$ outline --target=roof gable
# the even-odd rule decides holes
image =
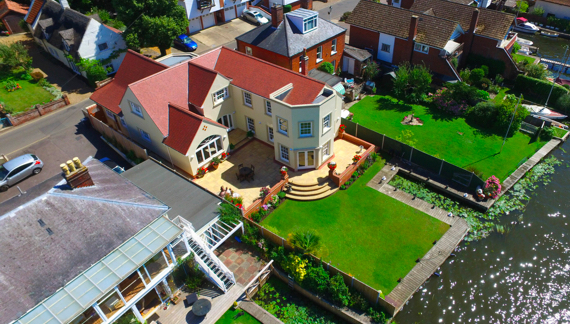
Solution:
[[[8,10],[19,14],[26,15],[29,9],[29,7],[19,3],[12,1],[8,0],[4,0],[4,3]],[[1,13],[0,15],[1,17]]]
[[[206,98],[207,98],[210,93],[209,91],[217,75],[216,71],[198,65],[192,64],[188,64],[188,103],[192,104],[198,107],[202,107]]]
[[[33,24],[41,9],[45,1],[46,0],[34,0],[31,6],[28,11],[27,16],[25,21],[29,24]]]
[[[117,114],[121,114],[121,109],[119,106],[121,102],[128,85],[154,74],[164,70],[169,67],[146,57],[131,50],[128,50],[113,80],[95,91],[90,98],[93,101]]]

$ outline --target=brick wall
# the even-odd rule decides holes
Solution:
[[[435,48],[430,48],[428,54],[423,53],[415,51],[412,54],[412,64],[425,64],[431,71],[455,78],[455,74],[453,70],[448,63],[446,59],[439,56],[440,50]]]
[[[363,49],[367,48],[371,48],[374,52],[373,57],[376,58],[376,53],[378,49],[379,35],[380,33],[354,26],[350,25],[350,40],[349,44],[352,46]]]
[[[44,115],[58,109],[66,106],[70,104],[69,100],[66,94],[61,99],[55,100],[44,105],[37,105],[32,109],[26,112],[16,115],[11,115],[7,117],[10,121],[11,125],[16,126],[20,125],[26,122],[34,119]]]
[[[287,57],[253,45],[242,42],[237,39],[237,50],[243,53],[246,53],[246,46],[252,48],[252,56],[256,57],[260,59],[264,60],[288,69],[292,69],[292,65],[290,59]],[[297,64],[298,67],[298,61]]]
[[[395,39],[393,55],[392,64],[398,65],[404,62],[409,62],[412,55],[411,51],[413,50],[413,42],[409,42],[406,40],[398,38]]]
[[[511,79],[515,78],[518,72],[517,68],[510,55],[502,48],[497,48],[498,41],[493,39],[488,38],[479,36],[475,36],[472,44],[470,48],[470,53],[485,56],[485,57],[503,61],[505,64],[505,71],[503,75],[506,79]]]
[[[342,60],[342,55],[344,51],[345,35],[344,33],[335,38],[332,38],[320,44],[311,48],[307,49],[307,55],[309,58],[307,62],[307,72],[319,66],[325,62],[334,63],[336,71],[340,65]],[[299,58],[303,53],[299,53],[291,58],[291,70],[295,71],[299,71]],[[317,48],[322,45],[322,57],[323,61],[318,63],[316,62],[317,54]],[[335,55],[331,55],[332,43],[333,39],[337,39],[337,52]]]

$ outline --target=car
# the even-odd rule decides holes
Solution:
[[[251,22],[260,26],[261,25],[269,22],[269,20],[265,17],[258,11],[257,10],[253,10],[245,9],[243,12],[242,17],[243,17]]]
[[[118,165],[117,163],[110,159],[106,157],[103,158],[99,160],[99,161],[106,165],[114,171],[119,174],[125,172],[125,169]]]
[[[36,155],[30,154],[26,154],[21,156],[20,156],[6,162],[0,166],[0,192],[7,191],[12,186],[31,175],[38,175],[42,170],[44,164]]]
[[[191,52],[196,50],[197,48],[197,43],[191,39],[188,35],[183,34],[178,36],[174,39],[174,44],[182,48],[186,51],[190,51]]]

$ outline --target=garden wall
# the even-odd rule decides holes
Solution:
[[[63,97],[57,100],[52,101],[43,105],[35,105],[34,108],[26,112],[15,115],[8,114],[7,116],[12,126],[17,126],[34,119],[44,115],[58,109],[66,106],[70,104],[69,100],[67,95],[63,95]]]
[[[358,167],[363,164],[371,153],[375,150],[375,146],[361,139],[356,137],[346,133],[338,135],[340,139],[341,138],[356,145],[362,146],[367,150],[361,155],[361,159],[355,164],[353,164],[346,168],[341,174],[337,174],[333,172],[329,172],[329,176],[336,185],[340,187],[342,185],[350,179],[353,173],[357,171]]]
[[[342,275],[347,286],[352,287],[363,295],[371,304],[376,305],[378,304],[385,312],[391,316],[394,316],[397,312],[396,307],[381,297],[380,292],[330,264],[323,261],[314,255],[310,255],[314,262],[318,263],[322,263],[323,265],[330,273],[332,277],[338,273]],[[260,234],[264,239],[268,240],[277,245],[279,245],[289,250],[294,250],[294,248],[283,238],[251,220],[247,218],[244,220],[251,225],[259,229]]]
[[[465,187],[470,190],[475,191],[478,186],[484,187],[486,182],[473,173],[449,163],[387,136],[376,132],[346,119],[342,119],[342,123],[346,126],[345,134],[350,134],[375,145],[382,150],[401,159],[402,161],[412,163],[430,172],[455,182]]]
[[[250,218],[251,214],[259,209],[263,205],[267,203],[273,196],[278,194],[288,182],[289,177],[287,174],[283,179],[271,188],[268,194],[262,199],[258,199],[244,210],[242,210],[242,215],[247,218]]]

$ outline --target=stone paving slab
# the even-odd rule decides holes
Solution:
[[[238,243],[234,238],[228,240],[215,250],[214,252],[223,263],[227,266],[229,270],[233,272],[236,280],[241,285],[246,286],[265,265],[264,261],[258,257],[256,253],[251,251],[247,246],[242,243]]]

